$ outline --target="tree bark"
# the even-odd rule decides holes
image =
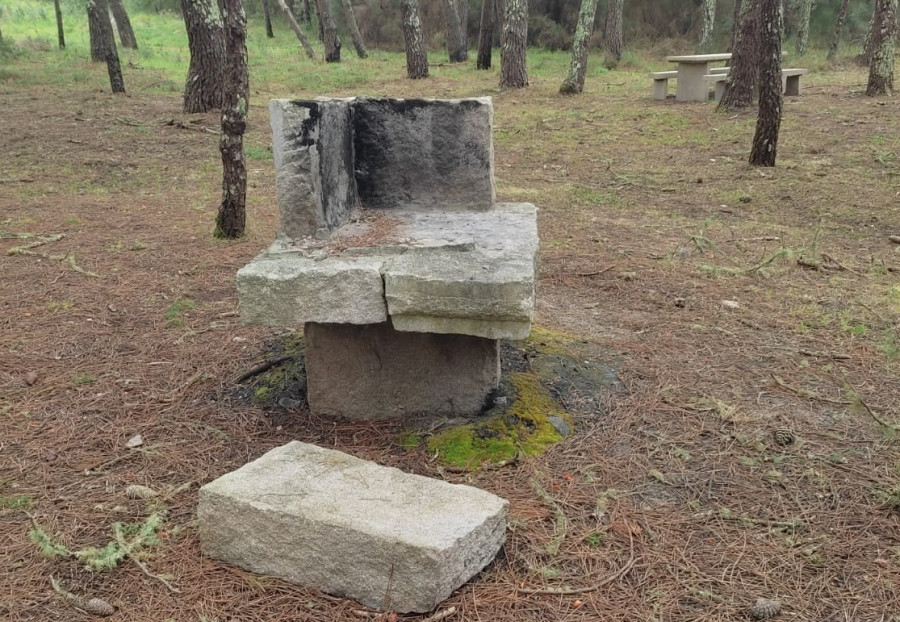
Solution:
[[[733,49],[730,68],[726,81],[723,95],[716,110],[723,111],[732,110],[749,106],[752,102],[754,87],[757,84],[761,59],[760,36],[760,0],[743,0],[738,30]]]
[[[274,34],[272,26],[269,4],[268,0],[262,0],[262,5],[264,16],[266,34],[267,38],[274,38]]]
[[[783,106],[783,95],[781,71],[781,49],[783,25],[783,17],[782,0],[761,0],[760,22],[761,68],[758,118],[749,161],[751,165],[775,167],[778,140]]]
[[[134,49],[138,49],[138,45],[136,39],[128,14],[123,4],[122,0],[109,0],[109,7],[115,21],[121,43],[124,48]]]
[[[624,0],[610,0],[609,3],[605,28],[605,51],[604,66],[611,69],[616,67],[621,58],[624,47],[623,32],[623,20]]]
[[[739,29],[740,19],[742,4],[742,0],[734,0],[733,13],[733,18],[730,41],[728,49],[729,53],[734,51],[735,43]]]
[[[500,84],[501,88],[523,88],[528,86],[528,80],[526,64],[528,13],[528,0],[505,0],[501,36],[501,61]]]
[[[447,17],[447,28],[446,45],[450,62],[466,62],[468,57],[467,46],[466,20],[464,16],[467,15],[468,0],[444,0],[444,6]]]
[[[427,78],[429,74],[427,55],[419,13],[418,0],[401,0],[402,18],[402,27],[405,43],[407,74],[410,79],[416,79]]]
[[[710,44],[714,28],[716,8],[716,0],[703,0],[702,8],[703,14],[703,19],[702,23],[701,34],[698,45],[701,50],[707,49]]]
[[[827,61],[833,61],[836,55],[839,44],[849,5],[849,0],[842,0],[839,10],[827,55]]]
[[[244,234],[246,215],[246,165],[243,142],[249,103],[249,90],[246,39],[246,19],[241,0],[225,0],[225,18],[224,35],[225,45],[224,96],[222,108],[222,132],[220,142],[220,149],[223,165],[223,196],[217,216],[214,236],[218,238],[239,238]]]
[[[333,62],[340,62],[341,44],[341,40],[338,34],[335,23],[332,17],[330,7],[330,0],[316,0],[316,8],[320,19],[325,49],[325,61],[330,63]]]
[[[109,15],[109,8],[106,0],[87,0],[87,11],[92,37],[91,44],[92,56],[96,46],[107,65],[112,93],[125,93],[124,83],[111,22]]]
[[[597,5],[597,0],[582,0],[572,48],[572,57],[568,73],[559,89],[561,94],[577,94],[583,91],[589,48],[589,44],[593,31]]]
[[[493,35],[496,6],[496,0],[483,0],[482,5],[480,22],[476,68],[482,70],[486,70],[491,68],[493,41]]]
[[[345,14],[345,18],[350,31],[352,42],[359,58],[367,58],[368,54],[361,34],[358,25],[352,5],[351,0],[342,0],[343,9]]]
[[[190,53],[190,64],[187,77],[184,96],[184,112],[189,113],[205,112],[209,110],[221,108],[224,94],[225,38],[221,14],[217,3],[212,0],[180,0],[187,30]]]
[[[60,4],[60,0],[54,0],[54,6],[57,28],[59,49],[65,49],[66,46],[62,15]]]
[[[883,95],[891,95],[893,90],[893,80],[895,40],[897,35],[897,16],[898,0],[876,0],[872,32],[872,55],[869,67],[869,74],[866,92],[868,96]]]
[[[813,0],[802,0],[800,7],[800,16],[796,42],[796,51],[798,55],[804,56],[808,42],[810,23]]]
[[[103,21],[97,14],[93,7],[92,0],[87,0],[87,7],[89,27],[90,54],[92,62],[106,62],[106,47],[104,38]],[[108,14],[106,18],[108,21]]]
[[[276,0],[289,23],[290,26],[300,42],[309,58],[315,58],[315,53],[301,27],[295,18],[290,8],[286,3],[285,0]]]
[[[300,21],[305,21],[307,25],[311,25],[312,15],[311,0],[302,0],[301,5],[301,17]]]

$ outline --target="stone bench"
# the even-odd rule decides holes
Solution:
[[[480,413],[499,383],[499,338],[520,339],[529,335],[534,306],[534,281],[538,242],[535,207],[529,204],[494,204],[492,105],[489,98],[454,100],[349,99],[272,100],[270,108],[281,226],[275,243],[236,274],[242,319],[247,323],[281,326],[305,326],[308,402],[313,413],[354,418],[388,418],[414,414],[467,415]]]
[[[782,69],[782,86],[784,94],[788,96],[798,96],[802,94],[801,76],[809,72],[807,69],[794,68]],[[703,77],[706,81],[714,84],[715,88],[714,97],[715,101],[719,101],[724,93],[725,83],[727,77],[727,73],[723,74],[715,73],[711,73]],[[756,88],[753,92],[756,93]]]
[[[671,79],[677,79],[677,71],[667,71],[663,72],[652,72],[650,75],[653,81],[653,99],[660,100],[665,100],[668,95],[668,81]],[[710,74],[727,74],[729,67],[719,67],[709,68]]]

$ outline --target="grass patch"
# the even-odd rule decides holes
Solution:
[[[167,324],[171,327],[179,327],[184,326],[184,320],[183,315],[196,307],[196,302],[189,298],[179,298],[172,302],[164,314]]]

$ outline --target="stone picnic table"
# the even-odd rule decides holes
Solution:
[[[671,56],[665,57],[668,62],[676,63],[677,76],[676,95],[676,101],[707,101],[709,97],[709,86],[704,77],[710,73],[710,63],[731,60],[732,53],[714,53],[710,54]]]

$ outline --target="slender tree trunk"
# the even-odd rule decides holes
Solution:
[[[325,32],[324,21],[321,14],[320,9],[320,0],[311,0],[311,5],[316,13],[317,18],[318,36],[319,41],[324,44],[325,38]]]
[[[610,69],[615,68],[620,60],[624,49],[623,30],[623,20],[624,0],[609,0],[609,3],[605,27],[605,53],[604,66]]]
[[[307,54],[308,58],[315,58],[315,53],[297,20],[294,17],[293,13],[284,0],[276,0],[289,23],[290,27],[294,32]]]
[[[528,86],[528,81],[526,63],[528,12],[528,0],[505,0],[501,36],[501,65],[500,86],[504,88],[523,88]]]
[[[350,31],[352,42],[359,58],[367,58],[368,54],[361,34],[356,19],[351,0],[342,0],[343,9],[345,14],[345,18]]]
[[[589,49],[589,44],[593,31],[597,5],[597,0],[582,0],[572,48],[572,58],[567,76],[560,87],[560,94],[577,94],[583,91]]]
[[[802,0],[800,7],[800,16],[796,42],[796,51],[798,55],[804,56],[808,42],[810,23],[813,0]]]
[[[138,49],[138,45],[136,39],[128,14],[123,4],[122,0],[109,0],[109,6],[112,14],[115,21],[121,43],[123,47],[131,49]],[[58,0],[53,1],[58,2]]]
[[[88,0],[87,3],[89,34],[90,50],[91,60],[94,62],[106,62],[106,50],[102,20],[95,13],[93,7],[92,0]]]
[[[184,96],[184,112],[189,113],[204,112],[222,107],[224,93],[225,45],[225,38],[221,14],[217,3],[212,0],[180,0],[187,30],[190,53],[190,64],[187,77]]]
[[[311,0],[301,0],[301,17],[299,21],[304,21],[307,25],[311,25],[312,21],[312,14],[313,10],[311,6]]]
[[[338,34],[335,23],[332,17],[330,7],[330,0],[316,0],[316,6],[322,29],[325,48],[325,58],[326,62],[340,62],[341,44],[341,40]]]
[[[267,38],[274,38],[274,34],[272,26],[270,10],[269,4],[268,0],[262,0],[262,6],[264,17],[265,26],[266,34]]]
[[[447,27],[446,44],[450,62],[465,62],[467,59],[467,42],[466,23],[464,19],[464,11],[467,15],[467,0],[444,0],[443,4],[447,17]]]
[[[402,27],[405,43],[407,74],[410,79],[428,78],[429,72],[426,48],[419,15],[418,0],[401,0],[402,18]]]
[[[848,9],[849,4],[849,0],[842,0],[839,10],[827,55],[827,60],[832,61],[835,59]]]
[[[761,68],[758,118],[749,161],[751,165],[775,167],[778,140],[783,106],[783,95],[781,71],[781,51],[783,23],[782,0],[761,0]]]
[[[732,18],[733,16],[730,41],[728,49],[729,52],[733,52],[737,35],[739,30],[740,19],[742,4],[742,0],[734,0],[733,13]]]
[[[100,52],[102,59],[106,62],[110,81],[111,89],[114,93],[125,92],[124,83],[116,45],[109,13],[108,5],[106,0],[87,0],[87,10],[91,33],[97,38],[96,44],[92,38],[91,44],[92,54],[96,45]]]
[[[758,80],[761,58],[760,35],[760,0],[743,0],[738,31],[732,52],[731,65],[726,81],[723,95],[716,110],[724,111],[747,107],[752,101],[754,88]]]
[[[214,236],[218,238],[238,238],[243,236],[245,228],[247,175],[243,141],[249,105],[249,90],[246,39],[246,18],[241,0],[224,0],[225,8],[224,34],[226,57],[224,76],[225,83],[222,110],[222,132],[220,140],[220,149],[223,165],[223,196],[217,216]]]
[[[54,7],[56,19],[58,38],[58,43],[59,49],[65,49],[66,46],[62,15],[60,4],[60,0],[54,0]]]
[[[699,48],[703,50],[707,49],[710,44],[714,28],[716,8],[716,0],[703,0],[702,8],[703,12],[703,19],[700,39],[699,42]]]
[[[482,5],[480,22],[476,68],[482,70],[486,70],[491,68],[493,41],[494,19],[496,6],[495,0],[483,0]]]
[[[895,47],[895,41],[897,34],[897,16],[898,0],[876,0],[872,31],[873,51],[869,67],[869,75],[866,94],[870,96],[881,95],[891,95],[893,90],[893,78]]]

